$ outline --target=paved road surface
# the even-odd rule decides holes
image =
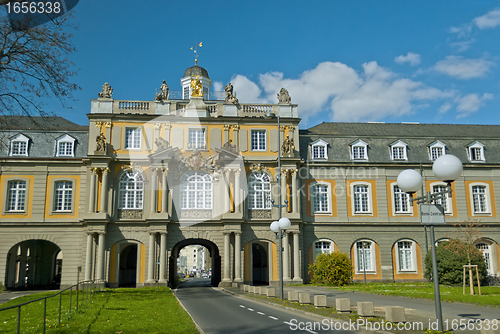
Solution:
[[[302,328],[306,328],[309,322],[310,327],[312,322],[322,322],[321,318],[313,317],[290,311],[280,307],[276,307],[262,303],[229,295],[216,290],[211,287],[208,279],[195,278],[181,284],[175,292],[178,298],[191,315],[195,321],[203,330],[207,334],[221,334],[280,333],[357,333],[353,331],[337,330],[298,330],[298,325],[302,322]],[[324,329],[334,329],[335,324],[328,323],[327,325],[322,324]],[[341,326],[342,322],[336,325]]]

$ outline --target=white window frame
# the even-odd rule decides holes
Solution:
[[[206,150],[207,148],[207,129],[204,127],[201,127],[197,128],[188,128],[187,135],[188,136],[187,141],[187,150]],[[201,131],[201,136],[200,134]]]
[[[398,140],[390,145],[390,150],[391,160],[400,161],[406,161],[408,160],[407,153],[407,144],[400,140]],[[398,153],[396,157],[395,150],[396,148],[399,152]]]
[[[142,127],[140,126],[126,126],[124,132],[124,148],[127,150],[141,150],[142,148],[142,138],[143,136],[142,131]],[[130,147],[129,145],[129,131],[133,131],[130,134],[131,136],[132,134],[131,145]],[[138,144],[137,146],[137,142],[136,139],[138,139]],[[138,138],[136,138],[134,137],[138,136]]]
[[[407,239],[402,239],[397,241],[394,245],[395,256],[396,260],[396,268],[398,273],[416,273],[418,269],[417,269],[416,244],[413,240]],[[410,252],[410,259],[411,263],[409,268],[402,268],[403,263],[401,261],[401,245],[406,246],[409,244],[409,248],[403,248],[403,251]]]
[[[362,182],[353,182],[355,183],[351,183],[350,188],[351,192],[352,214],[355,215],[364,215],[371,214],[373,213],[372,206],[372,188],[370,183]],[[367,206],[368,206],[366,211],[357,211],[356,208],[356,204],[357,194],[359,194],[355,192],[356,186],[363,186],[367,187]]]
[[[119,185],[118,208],[122,210],[142,210],[144,201],[144,178],[143,174],[139,171],[133,170],[126,170],[120,177],[119,181]]]
[[[477,141],[467,146],[467,150],[469,161],[474,162],[485,162],[484,145]],[[479,154],[474,153],[477,149],[479,152]],[[476,157],[477,158],[473,159],[473,154],[475,158]]]
[[[311,212],[316,215],[331,214],[331,210],[332,206],[331,201],[332,201],[331,197],[331,184],[327,182],[315,182],[310,185],[309,191],[311,198]],[[316,210],[317,205],[318,201],[316,190],[317,187],[321,187],[325,190],[321,191],[326,195],[326,207],[321,210]],[[322,207],[325,205],[319,205]]]
[[[183,175],[181,179],[181,210],[211,210],[213,205],[213,189],[212,178],[208,173],[200,172],[191,172]]]
[[[264,129],[253,129],[251,130],[250,131],[250,143],[251,151],[257,151],[262,152],[267,151],[267,131]],[[254,146],[254,142],[253,137],[254,137],[254,133],[258,133],[261,134],[257,136],[257,146]],[[262,147],[262,141],[263,140],[263,148]],[[263,139],[262,140],[262,135],[263,137]]]
[[[453,214],[453,208],[451,199],[449,195],[445,193],[444,198],[433,201],[435,203],[433,204],[438,204],[442,205],[443,203],[447,206],[444,207],[444,211],[446,215],[450,215]],[[430,189],[431,193],[433,193],[440,192],[435,190],[435,187],[441,187],[446,188],[441,190],[442,191],[446,190],[447,185],[446,183],[440,182],[434,182],[430,184]]]
[[[402,191],[397,185],[397,183],[393,183],[391,184],[392,202],[393,206],[392,211],[393,209],[393,215],[412,215],[413,213],[413,207],[411,204],[410,200],[410,196],[409,194]],[[396,205],[398,201],[400,202],[400,206],[404,207],[405,204],[406,206],[406,210],[397,210],[397,205]],[[402,202],[405,201],[406,203]]]
[[[469,184],[470,197],[471,212],[473,216],[477,215],[481,216],[482,215],[491,215],[492,210],[491,209],[491,203],[490,188],[488,184],[486,183],[477,182]],[[484,203],[485,209],[480,211],[476,211],[475,206],[475,198],[479,198],[479,195],[483,193],[474,192],[474,187],[483,187],[484,189]]]
[[[429,145],[429,160],[431,161],[435,161],[438,157],[446,154],[446,145],[440,141],[438,140]],[[441,149],[441,153],[439,156],[435,157],[434,158],[433,150],[436,149]]]
[[[56,140],[56,156],[59,157],[74,157],[75,146],[75,142],[77,140],[71,136],[67,134],[63,136]],[[71,153],[67,154],[67,149],[62,152],[61,149],[61,144],[70,144],[70,152]]]
[[[360,139],[358,139],[350,145],[350,150],[351,160],[358,161],[368,161],[367,147],[368,145],[367,143]],[[359,150],[358,154],[356,151],[358,151]],[[360,154],[361,152],[362,156]]]
[[[322,139],[318,139],[311,144],[311,159],[314,160],[318,160],[323,161],[328,159],[328,153],[327,149],[328,143]],[[317,149],[317,154],[315,154],[315,149]],[[319,154],[321,151],[322,150],[323,155]]]
[[[272,206],[271,199],[271,182],[272,178],[266,173],[261,171],[251,173],[248,178],[248,206],[249,210],[271,210]]]
[[[54,212],[73,212],[74,192],[74,184],[73,180],[56,180],[53,185],[54,189],[54,194],[52,210]],[[63,188],[58,189],[58,184],[64,184]],[[57,207],[63,207],[60,209]]]
[[[477,242],[476,243],[476,248],[480,250],[485,260],[486,267],[488,275],[494,275],[494,266],[492,262],[496,260],[493,253],[492,247],[492,243],[487,241],[488,240],[481,240]]]
[[[29,205],[28,200],[28,196],[29,184],[27,180],[21,179],[11,179],[6,181],[6,194],[5,213],[22,213],[26,212],[27,206]],[[14,206],[15,207],[11,208],[11,202],[13,202]],[[16,184],[14,187],[14,183]]]
[[[10,143],[10,150],[9,155],[12,156],[28,156],[29,154],[28,149],[29,151],[29,138],[22,134],[19,134],[11,138]],[[14,153],[14,148],[15,144],[23,145],[24,143],[24,152],[20,153]]]
[[[363,263],[362,258],[360,255],[361,251],[358,251],[358,244],[366,243],[364,248],[370,250],[369,258],[365,258],[365,263],[368,263],[368,259],[371,267],[366,269],[366,275],[372,275],[376,274],[376,257],[375,250],[376,252],[375,244],[372,240],[362,239],[363,240],[358,240],[354,243],[355,271],[356,275],[364,274],[364,269],[363,271],[361,267]],[[366,251],[362,252],[366,254]]]
[[[334,252],[335,250],[335,244],[332,240],[326,239],[320,239],[315,241],[312,245],[313,249],[313,262],[315,262],[318,255],[321,254],[329,254]]]

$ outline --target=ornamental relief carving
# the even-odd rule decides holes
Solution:
[[[142,219],[142,210],[130,210],[125,209],[121,210],[118,210],[118,219]]]

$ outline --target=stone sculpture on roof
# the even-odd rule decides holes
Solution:
[[[194,97],[203,97],[202,84],[199,78],[201,76],[197,75],[195,78],[192,74],[191,79],[191,86],[192,92],[191,96]]]
[[[237,104],[239,103],[238,100],[233,93],[233,85],[229,82],[225,87],[225,89],[226,97],[224,102],[227,103]]]
[[[157,151],[160,151],[165,149],[169,147],[170,146],[168,141],[164,138],[160,137],[155,140],[155,143],[157,147]]]
[[[163,82],[160,88],[160,93],[158,94],[157,92],[155,99],[155,101],[161,101],[168,100],[169,94],[169,86],[167,85],[165,80],[163,80]]]
[[[108,82],[106,82],[102,87],[102,91],[98,94],[99,98],[112,98],[113,90]]]
[[[280,104],[290,104],[291,102],[291,97],[290,97],[288,92],[285,88],[281,88],[280,92],[277,95],[279,105]]]

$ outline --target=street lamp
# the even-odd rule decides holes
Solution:
[[[271,199],[272,206],[278,208],[279,216],[279,220],[275,221],[270,224],[270,228],[273,232],[277,233],[277,237],[279,240],[279,264],[278,268],[279,284],[279,298],[283,300],[283,250],[282,241],[283,235],[282,231],[287,229],[292,225],[289,219],[285,217],[282,217],[282,208],[288,206],[288,200],[284,199],[284,204],[282,204],[281,185],[281,158],[280,135],[280,117],[278,112],[278,116],[271,112],[267,112],[265,116],[266,119],[272,119],[277,117],[278,127],[278,169],[276,173],[276,179],[278,183],[279,197],[278,204],[274,204],[274,199]]]
[[[439,205],[431,205],[431,202],[440,199],[445,199],[447,194],[451,195],[452,191],[451,187],[451,183],[457,179],[462,173],[463,168],[460,160],[455,156],[446,154],[436,159],[433,165],[432,170],[437,178],[447,183],[446,191],[431,194],[430,192],[423,196],[412,199],[414,193],[419,190],[422,184],[422,176],[416,171],[411,169],[405,170],[398,175],[397,182],[398,187],[404,192],[409,193],[412,205],[414,200],[418,204],[427,203],[429,211],[424,218],[424,212],[420,213],[422,224],[426,224],[430,225],[430,231],[433,272],[436,317],[438,321],[438,330],[443,332],[443,324],[440,297],[438,273],[436,255],[436,247],[434,233],[434,224],[444,224],[444,209]],[[435,220],[435,216],[441,217],[440,221]],[[432,212],[433,207],[438,209]]]

